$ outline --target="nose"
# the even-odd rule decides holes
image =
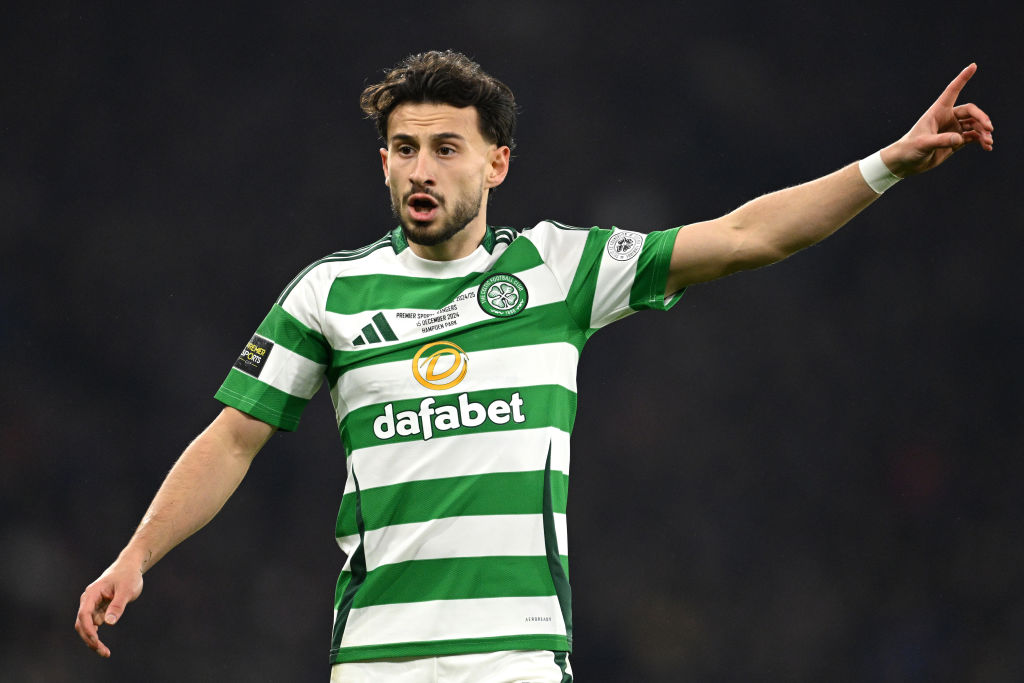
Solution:
[[[409,178],[412,183],[419,186],[433,186],[435,183],[434,169],[431,156],[428,152],[421,150],[416,156],[413,168]]]

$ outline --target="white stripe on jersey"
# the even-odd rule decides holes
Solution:
[[[510,515],[484,515],[442,518],[418,523],[400,524],[366,532],[364,547],[367,570],[371,571],[381,566],[414,560],[502,556],[545,556],[546,550],[542,515],[514,514]],[[554,521],[559,555],[568,555],[566,514],[554,513]],[[358,534],[338,540],[340,545],[354,549],[358,544]]]
[[[349,458],[349,468],[355,470],[355,478],[349,470],[344,491],[346,495],[356,490],[353,479],[358,478],[362,490],[409,482],[493,473],[542,471],[544,467],[550,443],[552,471],[569,473],[570,434],[553,427],[517,430],[515,442],[510,442],[505,432],[465,432],[456,439],[434,439],[416,443],[413,449],[402,443],[392,443],[355,450]]]
[[[342,648],[394,643],[520,635],[524,633],[565,635],[566,629],[557,598],[553,596],[526,597],[446,600],[391,604],[352,609],[349,614],[341,644]]]
[[[603,249],[595,291],[590,327],[600,328],[634,312],[629,306],[630,294],[636,275],[637,266],[640,260],[639,254],[627,260],[622,261],[614,259],[609,255],[607,249]],[[612,236],[623,231],[616,229]]]
[[[267,355],[266,364],[260,372],[259,380],[293,396],[308,400],[314,395],[322,381],[326,366],[312,361],[275,342],[275,346]]]
[[[553,273],[563,293],[568,293],[576,274],[590,230],[581,230],[563,229],[548,221],[544,221],[533,227],[523,231],[521,236],[531,241]]]
[[[478,351],[466,348],[468,367],[465,377],[458,385],[433,395],[440,397],[490,389],[507,388],[510,394],[520,387],[556,384],[576,392],[576,366],[579,354],[575,346],[568,343],[551,343]],[[403,361],[366,366],[354,369],[342,375],[332,390],[332,397],[336,405],[339,424],[352,411],[367,406],[424,397],[424,388],[414,378],[411,359]]]

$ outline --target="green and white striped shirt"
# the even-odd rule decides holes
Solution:
[[[481,247],[463,259],[441,262],[418,258],[397,229],[364,249],[336,253],[311,264],[285,290],[242,353],[216,395],[223,402],[282,429],[296,429],[302,410],[325,378],[329,386],[347,459],[347,480],[336,527],[337,540],[348,558],[337,583],[331,662],[520,649],[571,651],[572,633],[565,516],[569,466],[569,438],[576,410],[576,365],[584,342],[598,329],[639,309],[669,309],[681,293],[665,299],[664,292],[676,229],[647,234],[618,230],[570,228],[547,220],[524,232],[489,227]]]

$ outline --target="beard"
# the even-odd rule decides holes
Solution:
[[[431,247],[444,243],[462,230],[479,215],[483,194],[483,182],[474,195],[472,191],[465,193],[456,200],[444,222],[432,230],[431,226],[435,221],[425,222],[416,221],[402,214],[401,207],[407,205],[408,198],[414,193],[427,193],[436,200],[440,208],[447,209],[447,202],[444,196],[421,188],[415,188],[407,192],[404,197],[399,197],[395,188],[391,189],[392,214],[399,220],[406,240],[422,246]]]

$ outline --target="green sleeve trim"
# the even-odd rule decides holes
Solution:
[[[679,227],[667,230],[654,232],[647,235],[637,272],[630,294],[630,307],[636,310],[669,310],[679,301],[685,288],[667,297],[665,293],[673,249]]]
[[[285,431],[296,431],[301,415],[309,399],[298,398],[249,376],[233,367],[224,382],[215,395],[216,399],[249,415]]]

